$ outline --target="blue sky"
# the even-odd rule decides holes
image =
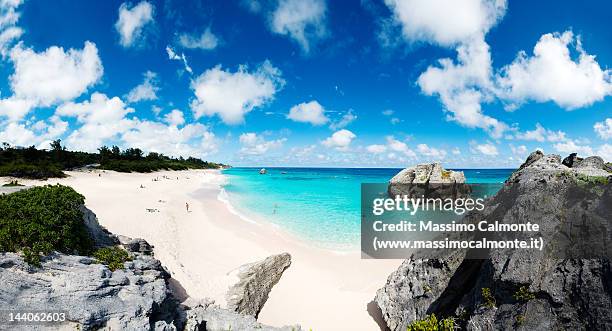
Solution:
[[[534,149],[564,155],[574,151],[582,155],[597,154],[612,162],[611,59],[612,55],[611,2],[467,0],[373,0],[351,1],[307,0],[226,1],[36,1],[0,0],[0,140],[16,145],[47,146],[50,140],[60,138],[71,149],[92,151],[104,144],[138,148],[178,156],[195,156],[236,165],[263,166],[313,166],[402,167],[419,162],[440,161],[450,167],[515,167]]]

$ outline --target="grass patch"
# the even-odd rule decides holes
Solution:
[[[111,271],[114,271],[118,269],[124,269],[124,262],[132,260],[127,253],[128,252],[117,246],[107,247],[101,248],[95,251],[93,255],[99,262],[108,266]]]
[[[535,294],[534,294],[529,291],[527,286],[522,286],[513,294],[513,298],[518,301],[522,302],[526,302],[535,299]]]
[[[577,174],[576,177],[577,181],[580,183],[595,185],[607,185],[609,182],[609,177],[603,176],[589,176],[582,174]]]
[[[59,185],[36,187],[5,195],[0,196],[0,251],[7,252],[22,252],[25,261],[36,266],[40,265],[41,255],[46,255],[53,251],[57,251],[68,254],[89,255],[92,251],[92,240],[83,222],[83,214],[79,208],[84,202],[84,197],[69,187]]]
[[[439,320],[435,315],[436,314],[432,314],[427,316],[421,320],[414,321],[407,326],[407,331],[453,331],[455,328],[455,320],[451,317]]]
[[[481,289],[481,293],[483,300],[483,305],[488,308],[492,308],[496,307],[496,302],[490,288],[483,288]]]
[[[14,180],[4,184],[1,186],[6,187],[18,187],[23,186],[25,185],[19,184],[17,180]]]

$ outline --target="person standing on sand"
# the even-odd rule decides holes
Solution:
[[[186,205],[186,211],[189,212],[189,205],[186,201],[185,207]]]

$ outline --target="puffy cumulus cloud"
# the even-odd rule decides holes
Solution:
[[[186,57],[184,53],[179,54],[174,51],[170,46],[166,46],[166,51],[170,60],[181,61],[183,64],[185,69],[189,74],[193,74],[193,70],[192,69],[189,65]]]
[[[149,152],[155,152],[176,157],[180,156],[185,157],[193,156],[202,158],[214,154],[218,151],[218,141],[214,134],[207,129],[207,127],[199,123],[189,124],[179,128],[175,125],[168,125],[158,122],[135,120],[134,124],[127,130],[120,137],[125,147],[140,148]]]
[[[612,118],[608,118],[604,120],[605,121],[595,123],[593,128],[597,135],[602,139],[607,140],[612,138]]]
[[[191,108],[196,118],[218,115],[224,123],[232,125],[244,123],[244,116],[255,108],[260,107],[273,100],[275,95],[284,85],[280,70],[272,65],[268,60],[250,73],[246,65],[241,65],[236,72],[223,70],[220,65],[208,70],[192,81],[191,85],[196,97],[191,104]]]
[[[102,78],[103,68],[96,45],[90,42],[85,42],[83,50],[71,49],[67,51],[60,47],[53,46],[38,54],[32,48],[24,48],[21,44],[11,49],[10,58],[14,65],[14,72],[10,77],[10,84],[14,94],[14,98],[27,100],[39,106],[48,106],[76,98]]]
[[[392,10],[395,18],[401,25],[404,38],[410,41],[423,41],[444,46],[452,46],[463,42],[475,36],[485,34],[505,14],[506,6],[506,0],[463,0],[457,1],[435,0],[385,0],[386,5]]]
[[[7,117],[10,122],[16,122],[20,120],[35,106],[34,102],[30,100],[13,97],[10,97],[6,99],[0,99],[0,117]]]
[[[412,158],[416,158],[416,153],[407,146],[407,144],[394,138],[393,136],[388,136],[386,139],[389,150],[400,153],[407,157]],[[390,156],[388,157],[392,159],[395,158],[391,156]],[[396,154],[394,153],[389,153],[394,155],[395,156]]]
[[[474,141],[471,141],[470,144],[471,149],[473,153],[478,153],[487,156],[497,156],[499,153],[497,147],[493,144],[489,142],[483,144],[479,144]]]
[[[352,109],[350,109],[345,113],[343,114],[341,118],[330,125],[330,129],[335,130],[341,129],[346,127],[357,119],[357,116],[354,114]]]
[[[579,144],[573,140],[565,140],[567,141],[557,143],[553,145],[556,151],[566,154],[575,153],[588,156],[593,155],[593,150],[590,146],[586,145]]]
[[[73,131],[68,137],[66,141],[69,148],[87,151],[95,151],[100,147],[104,145],[107,141],[117,139],[119,135],[131,128],[134,124],[132,120],[125,118],[128,114],[135,112],[133,108],[126,107],[125,103],[118,97],[109,98],[105,95],[97,92],[92,94],[90,100],[86,100],[80,103],[69,102],[58,107],[56,111],[56,116],[69,117],[76,117],[78,122],[82,124],[79,128]]]
[[[277,8],[271,13],[269,18],[271,30],[275,33],[288,36],[297,42],[306,54],[310,51],[313,43],[328,35],[325,21],[327,8],[325,0],[279,0]]]
[[[544,142],[546,141],[551,142],[558,142],[567,140],[566,133],[562,131],[554,131],[544,128],[540,123],[536,123],[536,127],[534,130],[522,132],[518,132],[515,136],[516,139],[522,140]]]
[[[520,52],[518,56],[511,64],[504,67],[498,78],[500,96],[512,103],[510,107],[515,107],[529,100],[540,102],[551,101],[568,110],[588,106],[612,93],[611,70],[603,70],[595,60],[595,56],[587,54],[583,49],[579,38],[574,38],[574,34],[570,30],[561,34],[557,33],[551,33],[543,35],[536,44],[533,51],[533,56],[529,57],[525,52]],[[570,53],[575,50],[578,54],[578,58],[574,61]]]
[[[481,103],[487,99],[491,85],[491,60],[488,46],[481,35],[457,47],[457,63],[448,58],[439,60],[439,66],[431,66],[418,77],[418,84],[423,92],[427,95],[437,95],[449,114],[448,119],[455,121],[466,127],[483,129],[495,138],[499,138],[508,127],[505,123],[483,113]]]
[[[19,6],[24,2],[20,0],[2,0],[0,3],[0,54],[4,59],[8,54],[10,49],[16,40],[20,38],[23,33],[22,29],[16,25],[19,19],[20,14],[17,10]]]
[[[325,146],[331,148],[335,148],[339,150],[347,150],[352,141],[356,138],[356,135],[352,132],[346,129],[342,129],[333,133],[330,137],[327,138],[321,143]]]
[[[291,108],[287,116],[287,118],[294,121],[299,122],[309,123],[316,126],[325,124],[330,120],[325,114],[325,109],[315,100],[309,102],[305,103],[301,103],[296,105]]]
[[[387,146],[378,144],[374,144],[366,147],[366,150],[370,153],[376,154],[380,154],[386,152],[387,148]]]
[[[178,39],[179,44],[184,48],[191,49],[211,50],[216,48],[219,44],[219,40],[217,36],[211,32],[210,26],[208,28],[201,33],[201,34],[196,36],[184,33],[179,36]]]
[[[9,122],[5,127],[0,130],[0,142],[5,142],[15,146],[20,146],[24,147],[33,145],[44,149],[49,148],[50,142],[63,134],[68,129],[68,123],[55,116],[53,116],[45,121],[39,121],[31,125],[13,122]]]
[[[133,88],[127,95],[127,101],[131,103],[140,101],[149,100],[157,100],[157,93],[159,90],[159,81],[155,72],[150,71],[146,71],[143,75],[144,79],[142,83]]]
[[[597,155],[601,156],[606,162],[612,162],[612,145],[610,144],[604,144],[599,147],[597,151]]]
[[[515,146],[511,144],[510,146],[512,154],[519,156],[524,156],[528,151],[527,147],[525,145]]]
[[[446,157],[447,153],[445,150],[431,147],[425,144],[421,144],[417,145],[417,151],[421,154],[425,156],[433,158],[442,159]]]
[[[170,125],[173,126],[179,126],[185,123],[184,115],[181,111],[177,109],[173,109],[173,110],[164,116],[164,121]]]
[[[242,147],[239,152],[244,155],[249,155],[253,156],[262,155],[266,154],[268,151],[282,147],[283,143],[286,141],[286,138],[282,138],[274,140],[267,141],[264,137],[255,133],[249,132],[251,133],[244,133],[239,136],[239,142],[241,143]]]
[[[117,22],[115,24],[115,28],[119,35],[120,39],[120,44],[124,47],[131,47],[136,45],[143,40],[145,28],[150,24],[154,23],[154,6],[150,3],[146,1],[143,1],[130,8],[128,3],[122,3],[119,8],[119,14]]]

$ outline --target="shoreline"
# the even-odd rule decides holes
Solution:
[[[153,245],[155,255],[192,299],[211,298],[224,307],[226,290],[236,279],[233,272],[242,265],[263,259],[270,255],[286,252],[292,254],[292,263],[272,290],[258,320],[265,324],[278,326],[299,323],[305,330],[377,330],[378,326],[368,312],[368,304],[373,300],[377,289],[384,285],[389,274],[401,264],[402,260],[362,260],[359,252],[337,252],[311,245],[273,224],[239,216],[229,201],[225,202],[219,197],[225,177],[220,170],[189,170],[185,171],[166,171],[144,174],[103,171],[81,172],[68,172],[68,178],[20,182],[30,185],[61,184],[71,186],[86,197],[86,204],[97,216],[100,223],[113,233],[146,240]],[[185,202],[190,204],[190,213],[185,210]]]

